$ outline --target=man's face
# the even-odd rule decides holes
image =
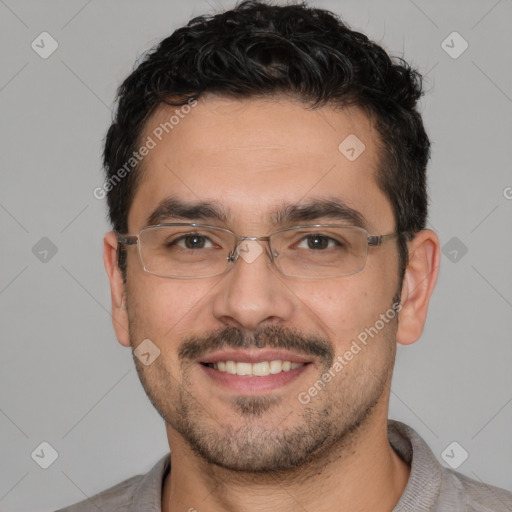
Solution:
[[[158,348],[161,355],[148,367],[135,359],[139,375],[150,399],[167,423],[171,443],[183,443],[206,460],[231,469],[251,471],[283,470],[303,463],[344,441],[359,426],[385,417],[395,350],[397,319],[376,323],[391,307],[399,291],[398,256],[394,239],[377,248],[370,247],[365,268],[357,274],[325,279],[304,279],[283,276],[271,263],[266,242],[259,242],[264,250],[253,262],[240,258],[225,275],[198,279],[169,279],[144,272],[134,247],[128,247],[126,296],[131,344],[134,348],[148,337]],[[317,208],[331,200],[358,212],[371,235],[393,233],[395,228],[391,205],[375,182],[378,159],[378,136],[367,117],[357,109],[336,110],[330,107],[313,110],[284,98],[237,100],[210,97],[200,101],[144,159],[142,176],[129,215],[129,233],[135,234],[148,224],[148,219],[162,202],[170,198],[183,206],[214,205],[218,215],[200,215],[199,209],[158,218],[158,222],[193,222],[224,227],[241,236],[265,236],[281,228],[299,224],[352,224],[348,218]],[[234,375],[211,366],[231,360],[237,363],[291,361],[294,368],[262,377]],[[355,135],[366,147],[355,160],[337,148],[350,135]],[[161,107],[149,120],[142,141],[176,109]],[[373,327],[372,335],[348,358],[344,356],[360,333]],[[299,207],[310,212],[301,220],[288,215]],[[331,379],[321,378],[331,367]],[[317,393],[308,391],[317,381]],[[342,368],[332,364],[341,360]]]

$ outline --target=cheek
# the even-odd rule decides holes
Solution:
[[[131,328],[135,334],[155,339],[157,344],[168,344],[169,340],[181,339],[190,333],[192,325],[207,323],[201,319],[201,306],[206,300],[212,284],[208,285],[207,280],[185,281],[168,279],[150,275],[145,275],[138,279],[133,281],[132,286],[128,286],[128,302]]]
[[[348,276],[335,280],[326,281],[321,287],[314,283],[297,293],[304,305],[304,310],[311,312],[311,316],[323,334],[333,341],[336,351],[342,351],[362,332],[371,327],[379,320],[381,315],[386,313],[391,306],[396,283],[395,279],[390,279],[383,283],[383,278],[377,276],[372,272],[366,272],[352,276]],[[373,287],[372,283],[379,283]]]

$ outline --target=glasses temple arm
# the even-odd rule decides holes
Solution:
[[[117,237],[118,243],[125,245],[136,245],[138,242],[138,235],[123,235],[119,233],[116,233]]]
[[[379,246],[386,240],[397,237],[405,233],[390,233],[392,234],[380,235],[374,235],[368,236],[367,240],[369,246]]]

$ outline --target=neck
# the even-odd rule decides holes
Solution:
[[[320,511],[360,512],[370,510],[377,512],[391,512],[398,501],[406,485],[410,469],[395,453],[387,440],[387,415],[380,414],[380,421],[366,424],[351,434],[351,438],[328,454],[324,454],[306,467],[301,467],[285,474],[252,474],[235,472],[205,462],[194,453],[177,433],[168,426],[169,441],[172,447],[172,468],[164,483],[162,498],[162,512],[185,510],[207,512],[254,512],[268,510],[279,512],[291,512],[299,509]]]

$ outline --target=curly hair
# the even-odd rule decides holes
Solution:
[[[426,169],[430,154],[430,143],[416,105],[422,93],[422,76],[401,58],[391,58],[384,49],[360,33],[352,30],[336,14],[302,4],[278,6],[253,0],[245,0],[232,9],[216,15],[196,17],[150,50],[118,89],[117,110],[106,137],[103,160],[107,181],[131,158],[141,138],[146,122],[160,104],[181,106],[207,92],[229,97],[242,98],[281,94],[297,98],[311,109],[327,105],[359,107],[370,117],[380,137],[379,164],[377,183],[392,205],[398,238],[400,276],[404,273],[408,258],[406,241],[425,227],[427,215]],[[110,221],[117,232],[126,232],[128,214],[140,174],[137,167],[108,191],[107,198]],[[125,276],[125,253],[121,250],[119,262]]]

